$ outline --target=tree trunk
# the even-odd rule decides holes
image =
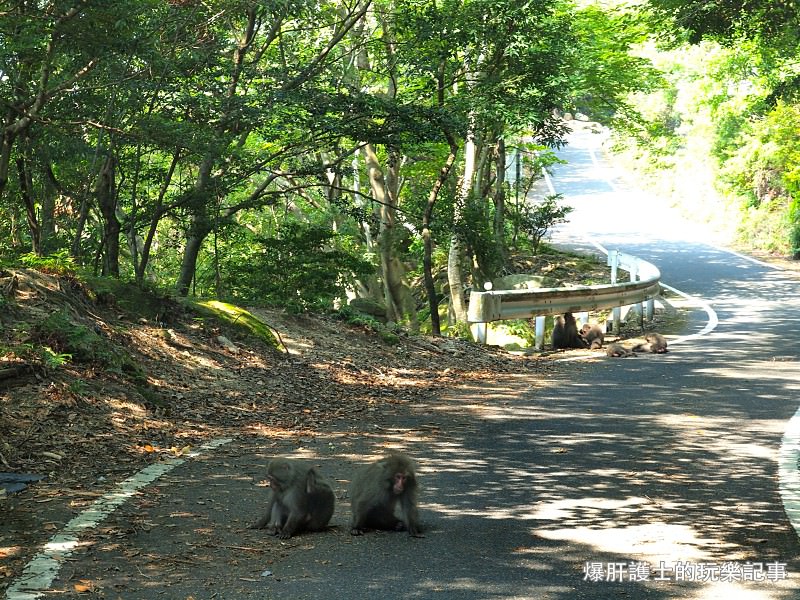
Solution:
[[[15,137],[13,134],[6,132],[2,132],[0,139],[0,198],[3,195],[8,179],[10,160]]]
[[[211,231],[212,227],[209,220],[195,214],[191,219],[190,229],[186,237],[186,246],[184,250],[179,275],[176,284],[176,291],[179,296],[184,297],[188,296],[191,285],[194,278],[196,265],[200,250],[205,239]]]
[[[395,274],[391,272],[394,267],[393,258],[393,243],[395,220],[396,199],[392,197],[374,148],[370,143],[364,147],[365,156],[372,195],[379,206],[380,220],[380,227],[379,246],[381,262],[381,268],[386,315],[387,321],[400,322],[402,315],[401,304],[393,293],[391,281],[397,278]],[[393,175],[390,175],[390,181],[393,181]]]
[[[463,270],[464,252],[465,207],[471,193],[475,174],[476,150],[474,125],[471,121],[464,148],[465,157],[464,172],[456,194],[453,219],[453,229],[451,236],[448,258],[448,281],[450,293],[450,306],[456,323],[467,323],[467,308],[464,291],[465,283]]]
[[[208,197],[212,179],[211,172],[215,161],[213,156],[209,155],[205,157],[199,168],[192,192],[192,197],[189,208],[191,215],[180,271],[176,284],[176,291],[178,295],[184,297],[188,295],[191,283],[194,278],[197,259],[204,240],[212,230],[212,223],[207,214],[209,207]]]
[[[33,185],[28,152],[25,152],[16,159],[16,164],[18,173],[21,196],[26,209],[26,215],[31,238],[32,250],[35,254],[41,256],[41,230],[35,207]]]
[[[436,293],[435,284],[432,273],[432,266],[433,242],[430,228],[433,218],[433,209],[439,193],[445,182],[449,176],[457,156],[458,147],[454,137],[448,133],[445,133],[451,150],[429,194],[428,200],[423,214],[422,225],[422,237],[424,249],[423,264],[425,286],[431,317],[431,331],[434,336],[441,336],[441,328],[438,310],[438,299]]]
[[[115,157],[109,152],[100,171],[96,187],[96,195],[99,208],[103,218],[103,227],[104,233],[103,242],[106,249],[104,256],[102,271],[103,275],[119,277],[119,240],[121,228],[117,215],[117,200],[115,174]]]
[[[135,279],[140,286],[143,283],[149,260],[151,250],[159,222],[161,218],[165,213],[163,201],[170,185],[181,155],[180,150],[177,148],[173,155],[171,164],[161,186],[157,200],[153,210],[149,228],[144,240],[141,250],[140,259],[135,272]]]
[[[504,264],[507,254],[505,243],[505,206],[506,194],[505,181],[506,149],[504,140],[501,136],[497,143],[496,160],[496,174],[494,190],[494,235],[497,255]]]

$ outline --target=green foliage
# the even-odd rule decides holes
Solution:
[[[61,367],[69,363],[73,357],[67,353],[59,353],[54,351],[49,347],[27,342],[21,343],[16,343],[11,346],[0,345],[0,355],[18,359],[33,365],[39,365],[47,369],[53,369]]]
[[[502,322],[509,334],[522,338],[528,347],[534,347],[536,339],[535,332],[535,324],[527,320],[518,320],[507,320]]]
[[[354,309],[348,305],[344,305],[338,310],[333,313],[335,318],[355,327],[363,328],[379,335],[384,342],[388,344],[396,344],[399,340],[398,331],[400,331],[398,326],[391,327],[384,324],[373,317],[362,313]]]
[[[510,221],[525,234],[534,252],[538,250],[542,239],[551,228],[555,225],[566,222],[566,216],[572,211],[573,207],[558,204],[563,199],[563,194],[547,195],[542,201],[532,206],[523,204],[518,211],[512,211],[509,216]]]
[[[287,220],[274,236],[249,238],[246,245],[240,247],[241,254],[225,258],[226,290],[233,298],[260,302],[266,305],[283,307],[291,311],[329,308],[335,299],[344,295],[346,286],[358,278],[374,273],[374,266],[360,257],[350,238],[336,234],[324,225]]]
[[[792,258],[796,260],[800,259],[800,198],[794,197],[791,202],[788,214],[789,240],[790,247],[789,251]]]
[[[471,341],[473,338],[469,323],[463,322],[459,322],[457,323],[452,323],[446,328],[443,327],[443,332],[447,337],[463,339]]]
[[[661,76],[648,59],[631,51],[646,40],[647,31],[640,17],[634,12],[613,11],[595,4],[590,4],[575,12],[573,27],[577,42],[572,50],[575,57],[575,68],[571,76],[571,89],[572,103],[570,107],[587,115],[593,120],[618,127],[631,127],[640,120],[637,108],[628,98],[634,92],[651,92],[663,84]]]
[[[491,280],[501,268],[503,257],[499,252],[494,237],[492,226],[492,220],[494,212],[493,206],[485,202],[481,203],[474,200],[467,202],[464,212],[464,218],[461,233],[481,270],[479,277],[483,280]]]
[[[24,266],[44,272],[59,275],[74,275],[76,271],[76,266],[73,259],[66,250],[62,250],[47,256],[39,256],[33,253],[24,254],[20,257],[20,261]]]
[[[105,338],[85,326],[75,323],[70,319],[69,312],[66,309],[53,313],[41,322],[33,326],[31,330],[32,341],[43,348],[42,355],[43,362],[58,365],[70,360],[80,363],[92,363],[97,364],[108,370],[133,373],[137,373],[138,369],[128,354],[112,344]]]

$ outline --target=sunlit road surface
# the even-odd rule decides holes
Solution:
[[[179,466],[118,511],[67,560],[47,597],[73,597],[76,581],[90,581],[99,597],[134,599],[236,598],[325,599],[373,598],[611,600],[787,600],[800,598],[800,546],[780,496],[779,452],[784,433],[800,402],[798,284],[785,274],[703,244],[696,230],[649,203],[646,193],[625,190],[609,167],[591,157],[594,134],[580,133],[562,153],[571,163],[555,170],[553,184],[576,209],[570,223],[555,232],[557,242],[584,245],[587,235],[608,249],[620,249],[657,264],[665,282],[712,305],[720,321],[711,332],[673,344],[668,355],[565,363],[562,373],[499,374],[497,380],[443,397],[421,397],[416,405],[379,405],[380,427],[354,433],[331,424],[332,434],[288,439],[236,440]],[[354,538],[348,534],[349,509],[345,491],[354,465],[388,448],[403,448],[419,460],[425,539],[410,539],[403,533],[374,533]],[[303,535],[284,542],[245,527],[259,515],[265,492],[253,483],[263,478],[264,462],[275,453],[307,457],[334,479],[339,501],[330,532]],[[692,311],[685,334],[702,332],[708,323],[706,311]]]

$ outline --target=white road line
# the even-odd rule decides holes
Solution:
[[[800,407],[789,421],[783,436],[779,451],[778,464],[779,489],[785,512],[797,535],[800,535],[800,473],[799,469],[800,453]]]
[[[185,458],[174,458],[164,462],[150,465],[122,482],[113,490],[97,500],[87,509],[67,523],[62,532],[54,535],[38,554],[27,564],[22,574],[6,591],[6,600],[34,600],[43,596],[57,576],[61,566],[68,558],[79,544],[79,534],[95,527],[118,507],[131,497],[139,490],[186,461]],[[198,449],[187,454],[187,458],[193,458],[204,452],[231,442],[231,438],[220,438],[202,445]]]
[[[719,251],[731,254],[739,258],[753,263],[757,265],[779,271],[785,271],[783,267],[765,262],[750,256],[745,255],[724,247],[708,244],[711,247]]]

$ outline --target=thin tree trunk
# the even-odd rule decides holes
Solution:
[[[140,260],[135,273],[135,277],[138,284],[143,282],[149,260],[151,250],[159,222],[164,213],[163,205],[163,201],[173,177],[181,155],[180,149],[176,149],[173,155],[172,161],[159,191],[159,195],[156,202],[150,222],[150,225],[141,250]]]
[[[32,250],[35,254],[41,256],[41,230],[35,207],[32,177],[30,170],[29,154],[26,150],[16,161],[21,195],[26,209],[26,215],[31,238]]]
[[[194,276],[198,256],[204,240],[211,230],[210,226],[205,226],[193,216],[191,229],[192,233],[187,234],[180,271],[176,286],[176,291],[179,296],[185,297],[188,295]]]
[[[197,259],[204,240],[212,230],[212,224],[207,215],[209,190],[211,181],[211,172],[214,162],[214,157],[210,155],[205,157],[201,165],[194,185],[189,228],[187,232],[186,246],[184,250],[179,274],[176,284],[176,291],[179,296],[187,296],[192,282],[194,278]]]
[[[433,249],[433,242],[430,228],[433,220],[433,210],[440,191],[449,176],[457,156],[458,147],[454,137],[448,133],[445,133],[451,150],[429,194],[422,220],[422,237],[424,249],[423,266],[425,287],[431,316],[431,331],[434,336],[441,336],[441,330],[440,319],[438,311],[438,301],[432,271],[433,263],[432,259]]]
[[[100,171],[96,188],[96,192],[99,209],[103,217],[104,243],[106,250],[103,262],[102,274],[119,278],[119,240],[121,228],[116,212],[117,202],[115,175],[115,157],[109,153],[103,166]]]
[[[464,291],[465,283],[463,270],[464,250],[465,207],[471,193],[474,179],[476,163],[476,151],[474,123],[470,123],[464,148],[465,157],[464,172],[456,194],[453,219],[453,229],[451,236],[448,258],[448,279],[450,294],[450,306],[456,323],[467,323],[467,309]]]
[[[497,143],[496,162],[496,173],[494,195],[494,234],[497,254],[504,263],[507,255],[505,240],[505,202],[506,198],[505,187],[505,179],[506,149],[504,140],[501,136]]]

